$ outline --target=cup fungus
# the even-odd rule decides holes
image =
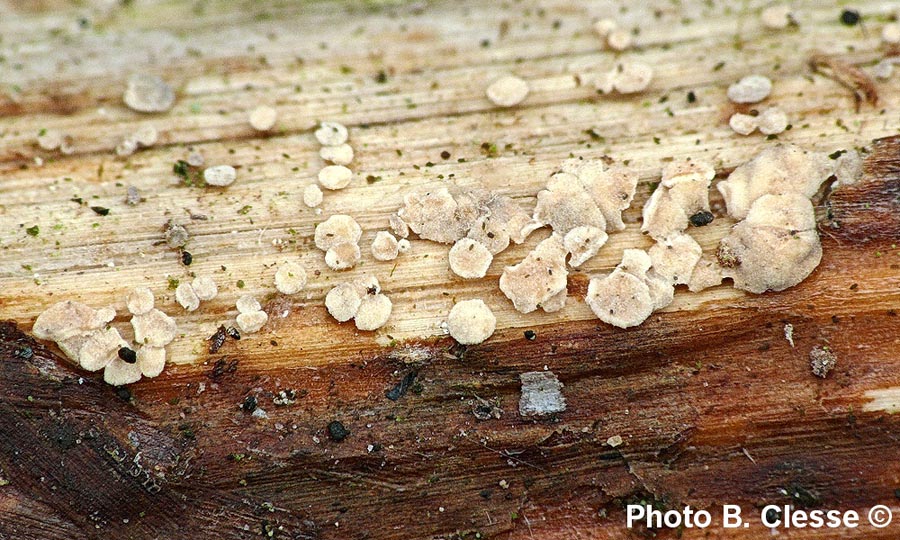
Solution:
[[[581,184],[597,205],[606,220],[606,230],[620,231],[624,229],[625,225],[622,219],[622,212],[630,207],[635,193],[638,180],[638,175],[622,167],[617,166],[607,167],[602,160],[585,160],[572,158],[564,161],[562,167],[562,171],[573,174],[578,177]]]
[[[152,292],[149,288],[139,287],[132,290],[126,297],[126,306],[129,312],[134,315],[142,315],[150,311],[154,306],[154,297]]]
[[[491,83],[486,90],[486,97],[494,104],[501,107],[511,107],[519,104],[526,98],[529,92],[529,87],[526,81],[518,77],[507,75]]]
[[[772,88],[772,81],[767,77],[759,75],[750,75],[744,77],[739,81],[728,87],[727,94],[728,99],[734,103],[744,104],[760,102],[770,95]]]
[[[191,285],[192,288],[197,297],[202,301],[209,301],[214,299],[217,295],[218,291],[217,286],[213,278],[206,276],[197,276],[192,280]]]
[[[361,260],[361,251],[357,243],[342,242],[331,247],[325,252],[325,263],[330,268],[337,271],[346,270],[354,267]]]
[[[261,306],[258,300],[251,295],[243,295],[237,299],[235,306],[239,313],[249,313],[259,311],[261,310]]]
[[[762,10],[760,17],[762,25],[767,29],[772,30],[779,30],[787,28],[790,24],[796,24],[792,10],[790,6],[786,4],[777,4],[769,6]]]
[[[383,261],[387,261],[396,259],[399,253],[399,244],[396,238],[390,232],[384,231],[380,231],[376,233],[371,246],[371,253],[376,260]]]
[[[481,299],[473,299],[459,302],[454,305],[449,314],[447,322],[450,335],[459,343],[463,345],[473,345],[482,343],[494,333],[496,326],[496,319],[489,307]]]
[[[348,165],[353,161],[354,155],[353,148],[348,144],[344,143],[344,144],[333,146],[323,146],[320,150],[320,156],[323,160],[328,161],[336,165],[340,165],[344,166]]]
[[[315,246],[321,250],[325,251],[339,244],[346,243],[357,244],[362,234],[362,230],[358,223],[350,216],[338,214],[330,217],[325,221],[317,225],[315,231],[314,238]]]
[[[820,153],[808,151],[791,144],[777,144],[764,150],[751,160],[735,169],[726,180],[718,183],[717,188],[725,200],[728,214],[737,219],[745,218],[753,202],[764,194],[798,193],[809,199],[818,191],[819,187],[833,172],[833,166],[828,157]]]
[[[736,288],[758,294],[768,291],[780,291],[800,283],[818,266],[822,255],[821,245],[816,229],[815,215],[811,202],[804,196],[796,192],[779,195],[766,194],[760,197],[753,203],[745,219],[734,226],[729,234],[720,243],[718,254],[724,277],[732,278]]]
[[[353,174],[350,169],[342,165],[328,165],[321,169],[318,174],[318,180],[322,187],[331,190],[339,190],[348,186],[352,179]]]
[[[199,308],[200,300],[190,283],[182,282],[177,287],[175,291],[175,297],[177,302],[187,311],[194,311]]]
[[[620,328],[627,328],[639,325],[655,310],[660,309],[671,303],[674,293],[674,288],[670,281],[653,270],[651,257],[642,250],[626,249],[623,254],[622,262],[608,275],[595,277],[590,280],[585,301],[598,318],[607,323]]]
[[[355,318],[355,324],[359,330],[369,331],[378,329],[386,323],[392,311],[392,304],[388,297],[381,293],[381,289],[377,279],[373,276],[367,275],[348,282],[341,283],[333,288],[326,294],[325,305],[330,314],[339,322],[345,322]]]
[[[765,135],[776,135],[785,131],[788,125],[788,118],[785,112],[781,109],[777,107],[769,107],[762,110],[757,118],[758,122],[758,127],[761,133]]]
[[[622,94],[628,94],[641,92],[647,88],[652,80],[653,76],[653,69],[648,65],[637,62],[618,62],[613,69],[596,77],[594,81],[595,88],[602,93],[607,94],[615,91]]]
[[[744,136],[752,134],[759,126],[759,122],[755,116],[741,113],[734,113],[729,119],[729,125],[734,132]]]
[[[474,279],[484,277],[493,259],[493,255],[484,244],[470,238],[462,238],[456,242],[450,250],[448,257],[450,269],[457,275],[465,279]]]
[[[276,272],[274,278],[276,288],[280,293],[290,295],[295,294],[302,290],[306,285],[307,281],[307,274],[304,268],[299,264],[295,262],[286,262],[281,265]]]
[[[323,193],[317,184],[309,184],[304,189],[302,196],[303,204],[310,208],[314,208],[320,205],[323,200]]]
[[[343,125],[336,122],[322,122],[319,127],[314,133],[315,137],[322,146],[337,146],[346,143],[348,139],[348,129]]]
[[[350,320],[356,315],[362,300],[361,296],[352,283],[346,282],[333,287],[326,295],[325,300],[325,305],[329,313],[339,322],[345,322]]]
[[[643,221],[641,230],[657,240],[663,239],[672,234],[684,231],[690,223],[690,218],[699,212],[710,212],[708,189],[715,174],[715,169],[708,163],[696,160],[671,162],[664,167],[661,181],[643,208]]]
[[[702,256],[702,248],[690,235],[683,233],[674,233],[654,244],[647,252],[652,262],[652,268],[672,285],[687,284],[691,281],[692,272]]]
[[[249,122],[252,128],[257,131],[269,131],[274,127],[277,119],[277,111],[272,107],[264,105],[261,105],[254,108],[249,115]]]
[[[135,342],[145,346],[160,347],[164,347],[174,340],[177,330],[177,325],[175,320],[159,310],[154,308],[143,314],[133,316],[131,322],[134,332],[134,338]]]
[[[266,323],[268,319],[268,315],[262,310],[242,313],[239,313],[236,318],[236,323],[244,333],[254,333],[259,331]]]
[[[165,112],[172,108],[175,100],[174,90],[162,79],[156,75],[146,74],[134,74],[128,80],[126,89],[123,95],[123,102],[131,109],[143,113]]]
[[[409,234],[409,228],[406,222],[397,214],[394,213],[389,216],[389,226],[394,235],[399,238],[406,239]]]
[[[703,255],[693,269],[688,284],[688,289],[692,292],[699,292],[708,288],[720,285],[723,279],[722,268],[716,260],[708,256]]]
[[[569,265],[576,268],[597,254],[600,248],[606,243],[608,236],[605,231],[597,227],[585,226],[578,226],[566,233],[563,239],[564,248],[570,253]]]
[[[220,165],[206,168],[203,173],[204,181],[209,185],[219,187],[223,187],[228,186],[234,182],[236,178],[236,172],[235,168],[229,165]]]
[[[500,277],[499,285],[502,292],[513,302],[515,309],[522,313],[529,313],[540,307],[548,313],[562,308],[565,303],[567,272],[565,259],[567,252],[559,235],[555,234],[540,242],[519,264],[506,267]]]
[[[387,296],[379,292],[374,294],[367,293],[362,298],[354,319],[357,329],[364,331],[373,331],[382,327],[388,320],[392,311],[392,303]]]

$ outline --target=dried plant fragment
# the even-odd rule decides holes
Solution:
[[[817,51],[810,56],[809,63],[812,70],[834,80],[852,91],[855,99],[857,113],[862,102],[867,102],[876,107],[879,99],[877,89],[873,81],[861,69],[827,54]]]
[[[534,371],[520,374],[521,388],[521,394],[519,404],[519,414],[524,417],[533,416],[545,416],[560,413],[566,411],[566,401],[561,391],[564,386],[552,371]]]

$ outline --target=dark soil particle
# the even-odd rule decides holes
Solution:
[[[385,394],[388,399],[392,401],[396,401],[405,394],[413,384],[417,375],[417,371],[411,371],[405,375],[402,380],[395,385],[392,389],[388,390]]]
[[[129,364],[133,364],[137,362],[137,358],[136,353],[133,349],[126,347],[121,347],[118,351],[118,357],[125,362]]]
[[[524,337],[528,340],[533,342],[536,338],[536,333],[532,330],[528,330],[524,331]]]
[[[193,258],[191,253],[187,251],[182,251],[181,256],[182,265],[189,266],[192,264]]]
[[[714,219],[714,215],[708,211],[702,210],[689,217],[690,224],[696,227],[700,227],[710,224]]]
[[[251,413],[256,410],[258,403],[258,399],[254,396],[247,396],[244,400],[241,406],[242,410],[247,413]]]
[[[340,442],[347,438],[350,434],[350,431],[339,421],[333,421],[328,424],[327,428],[330,438],[336,442]]]

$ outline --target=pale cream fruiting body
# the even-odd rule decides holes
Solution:
[[[743,78],[730,86],[727,91],[727,96],[730,101],[741,104],[756,103],[762,101],[770,95],[772,88],[772,81],[767,77],[759,75],[750,75]]]
[[[690,282],[693,270],[702,257],[702,248],[690,235],[683,233],[674,233],[654,244],[647,252],[652,262],[652,268],[660,275],[673,285],[686,284]]]
[[[492,335],[496,328],[496,318],[488,306],[481,299],[473,299],[459,302],[454,305],[449,314],[447,322],[450,335],[459,343],[463,345],[473,345],[482,343]]]
[[[194,311],[199,308],[200,300],[190,283],[184,282],[176,286],[175,295],[176,301],[187,311]]]
[[[262,310],[261,305],[258,300],[251,295],[243,295],[237,299],[235,306],[239,313],[251,313]]]
[[[594,78],[595,88],[602,93],[607,94],[615,91],[622,94],[630,94],[644,91],[652,81],[654,72],[651,66],[639,62],[623,61],[616,64],[612,70],[598,75]]]
[[[243,332],[248,333],[256,333],[265,325],[268,320],[268,315],[263,311],[251,311],[253,312],[239,313],[236,318],[236,323]]]
[[[350,320],[355,316],[360,305],[362,298],[352,283],[346,282],[333,287],[326,295],[325,300],[325,305],[329,313],[339,322],[345,322]]]
[[[150,311],[154,306],[154,296],[152,292],[149,288],[139,287],[132,290],[126,297],[126,306],[129,312],[134,315],[142,315]]]
[[[299,264],[295,262],[287,262],[280,265],[274,276],[274,281],[276,288],[280,293],[291,295],[299,292],[307,285],[307,274],[305,269]]]
[[[373,331],[382,327],[388,320],[392,311],[392,302],[387,296],[381,293],[374,294],[365,294],[362,298],[358,309],[354,318],[355,324],[358,330],[367,331]]]
[[[708,195],[708,190],[715,173],[714,168],[708,163],[696,160],[688,161],[671,162],[663,169],[662,180],[646,203],[642,211],[643,219],[641,230],[657,240],[663,239],[672,234],[684,231],[689,223],[689,218],[698,212],[710,210]]]
[[[146,74],[134,74],[129,78],[126,89],[123,95],[123,101],[130,109],[140,112],[151,113],[168,111],[174,105],[175,97],[173,89],[162,79],[156,75]]]
[[[259,105],[250,112],[248,120],[252,128],[257,131],[269,131],[274,127],[277,120],[277,111],[272,107],[264,105]]]
[[[197,276],[192,280],[191,285],[194,292],[201,301],[209,301],[214,299],[218,293],[218,288],[213,278],[206,276]]]
[[[766,7],[761,13],[760,17],[762,25],[767,29],[772,30],[781,30],[786,28],[794,22],[794,18],[791,7],[786,4],[777,4]]]
[[[357,329],[365,331],[372,331],[382,327],[388,320],[392,311],[392,304],[389,298],[382,293],[377,279],[373,276],[367,275],[348,282],[341,283],[330,290],[326,295],[325,304],[330,314],[339,322],[345,322],[355,318]]]
[[[131,322],[134,332],[134,338],[135,342],[144,345],[148,345],[154,347],[164,347],[173,341],[176,335],[177,327],[175,320],[159,310],[154,308],[142,315],[133,315]]]
[[[567,253],[560,235],[554,234],[541,242],[517,265],[506,267],[501,275],[499,285],[502,292],[513,302],[515,309],[522,313],[529,313],[540,307],[547,312],[555,311],[564,307],[567,277],[568,273],[565,260]],[[557,295],[563,295],[561,300]]]
[[[394,213],[389,216],[389,226],[394,235],[399,238],[406,239],[409,235],[409,228],[406,222],[397,214]]]
[[[758,118],[751,115],[740,113],[734,113],[729,119],[729,125],[734,132],[746,136],[752,134],[759,126]]]
[[[320,144],[324,146],[335,146],[343,144],[347,142],[349,135],[348,129],[342,124],[335,122],[322,122],[319,127],[314,133],[315,137]]]
[[[231,185],[236,179],[236,172],[235,168],[229,165],[219,165],[207,168],[203,171],[204,181],[209,185],[219,187],[225,187]]]
[[[587,294],[585,298],[586,302],[598,318],[609,324],[622,328],[627,328],[639,325],[656,310],[664,307],[671,303],[674,293],[674,286],[664,277],[652,270],[652,261],[649,255],[642,250],[626,249],[623,254],[622,261],[610,275],[593,277],[590,281]]]
[[[565,248],[570,254],[569,264],[573,267],[577,268],[597,254],[600,248],[606,243],[608,236],[606,232],[598,227],[584,226],[578,226],[566,233],[563,239],[563,243]]]
[[[494,104],[501,107],[511,107],[520,104],[527,96],[529,92],[529,87],[527,81],[515,76],[509,75],[500,78],[489,85],[486,91],[487,98]]]
[[[304,189],[302,196],[303,204],[310,208],[318,207],[323,202],[323,193],[317,184],[309,184]]]
[[[326,250],[325,257],[326,265],[333,270],[347,270],[353,268],[361,259],[361,251],[358,244],[354,243],[344,242],[332,246]]]
[[[456,275],[465,279],[475,279],[484,277],[493,259],[493,255],[484,244],[470,238],[462,238],[455,243],[449,252],[448,259],[450,268]]]
[[[788,125],[788,118],[786,113],[781,109],[777,107],[769,107],[762,110],[757,118],[759,130],[763,135],[776,135],[785,131]]]
[[[371,245],[371,253],[376,260],[383,261],[388,261],[396,259],[399,253],[399,243],[395,237],[390,232],[384,231],[380,231],[376,233]]]
[[[352,171],[348,168],[342,165],[329,165],[320,170],[318,174],[318,180],[322,187],[331,190],[338,190],[346,188],[351,182],[353,175]]]
[[[320,150],[319,154],[322,159],[337,165],[345,166],[350,164],[353,160],[354,156],[353,148],[348,144],[344,143],[344,144],[333,146],[323,146]]]
[[[338,244],[345,243],[350,243],[357,244],[362,234],[362,230],[358,223],[349,215],[338,214],[329,217],[327,220],[317,225],[315,230],[314,241],[317,248],[324,251]]]

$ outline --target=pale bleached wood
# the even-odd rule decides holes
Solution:
[[[132,8],[23,5],[8,1],[0,26],[5,96],[0,104],[10,115],[0,120],[0,315],[27,325],[51,303],[72,297],[96,306],[111,303],[122,311],[125,291],[142,284],[154,288],[161,308],[177,317],[183,336],[170,347],[172,362],[189,363],[205,356],[205,339],[218,324],[234,320],[234,299],[245,292],[263,298],[273,293],[272,275],[278,262],[299,258],[309,271],[322,271],[296,299],[290,316],[319,321],[300,342],[308,351],[335,346],[320,304],[328,287],[352,276],[374,271],[396,306],[389,325],[369,338],[381,341],[436,335],[454,300],[482,296],[495,311],[500,329],[593,317],[579,297],[558,314],[517,314],[496,287],[503,265],[516,263],[546,232],[497,256],[486,279],[467,282],[450,277],[445,246],[414,240],[412,252],[394,262],[378,263],[368,255],[368,244],[409,188],[453,182],[463,186],[483,186],[510,194],[528,208],[551,172],[569,155],[609,156],[639,171],[642,181],[627,231],[613,235],[600,254],[577,273],[589,274],[613,268],[625,247],[650,246],[638,231],[639,210],[665,159],[687,157],[710,159],[723,172],[745,161],[766,144],[762,136],[738,137],[727,127],[726,85],[751,72],[767,73],[776,83],[770,102],[787,110],[794,128],[779,138],[823,151],[864,145],[874,138],[899,132],[897,80],[878,84],[882,103],[856,111],[849,91],[807,69],[807,52],[815,47],[869,67],[886,53],[877,39],[892,2],[868,2],[855,6],[866,15],[866,29],[839,25],[840,2],[797,2],[800,29],[762,31],[757,17],[762,3],[707,5],[703,2],[577,5],[561,1],[510,3],[450,2],[371,9],[335,3],[206,3],[198,14],[185,2],[136,2]],[[349,190],[327,194],[320,214],[302,206],[299,194],[322,166],[310,129],[323,118],[351,125],[357,177]],[[364,264],[348,273],[331,273],[310,243],[314,224],[335,213],[351,213],[363,226]],[[573,66],[610,67],[617,57],[640,60],[656,67],[655,80],[646,94],[604,98],[575,82]],[[159,73],[179,86],[179,100],[170,114],[145,116],[126,110],[119,99],[128,72],[144,69]],[[202,151],[208,163],[240,165],[239,181],[225,191],[180,187],[170,169],[190,145]],[[188,270],[216,277],[221,295],[194,313],[184,313],[166,287],[168,277],[187,279]],[[618,55],[602,50],[589,25],[593,17],[611,15],[640,30],[635,49]],[[533,92],[520,107],[498,111],[482,95],[488,82],[508,71],[529,79]],[[721,286],[695,295],[681,290],[669,310],[695,309],[704,305],[759,306],[760,300]],[[195,262],[185,270],[175,252],[157,244],[170,217],[188,225]],[[123,160],[112,151],[121,138],[145,123],[158,127],[161,143]],[[68,158],[36,149],[34,136],[44,127],[73,135],[78,152]],[[279,109],[278,128],[262,138],[247,125],[247,113],[262,102]],[[709,252],[731,223],[723,218],[695,235]],[[122,204],[126,184],[140,188],[147,201],[133,208]],[[104,218],[68,200],[75,195],[113,210]],[[479,148],[485,140],[498,145],[500,156],[488,159]],[[276,322],[255,340],[281,339]],[[23,228],[36,224],[42,229],[38,239],[26,235]],[[590,128],[606,138],[595,142],[584,132]],[[189,213],[207,214],[209,221],[189,220]],[[91,29],[78,28],[81,15],[91,20]],[[389,75],[384,85],[374,79],[381,69]],[[697,104],[686,103],[689,89],[698,96]]]

